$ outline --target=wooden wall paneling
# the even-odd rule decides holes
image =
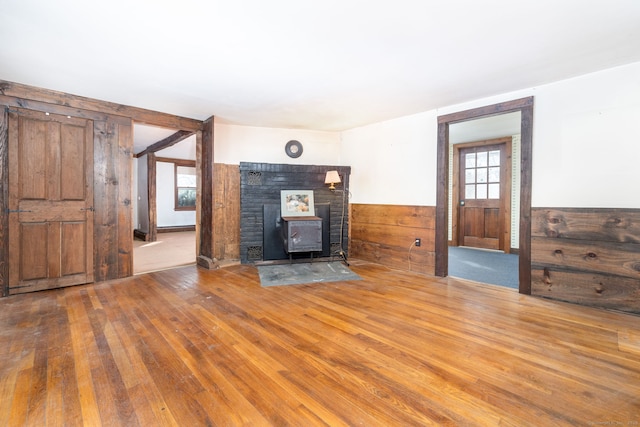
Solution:
[[[132,233],[131,210],[131,171],[132,125],[124,126],[112,121],[95,121],[94,126],[94,240],[95,280],[100,281],[126,277],[132,274]]]
[[[214,191],[215,183],[213,178],[214,158],[214,118],[211,117],[203,123],[202,130],[202,137],[200,145],[200,161],[197,165],[197,169],[200,171],[201,189],[200,199],[197,204],[200,213],[199,218],[199,237],[200,241],[197,262],[199,266],[210,269],[215,268],[214,241],[217,237],[214,233]]]
[[[9,225],[8,204],[9,195],[8,168],[8,129],[9,125],[8,108],[0,104],[0,291],[3,297],[9,295],[8,264],[9,260],[8,256],[9,242],[8,229]]]
[[[226,229],[223,235],[225,236],[225,259],[240,259],[240,176],[239,165],[226,165],[225,184],[225,219]]]
[[[569,268],[587,272],[594,271],[634,278],[640,281],[640,244],[618,243],[590,240],[578,240],[532,237],[532,255],[535,263],[558,268]]]
[[[201,129],[202,121],[181,117],[159,112],[78,96],[61,92],[0,80],[0,95],[9,98],[13,98],[11,102],[15,102],[15,98],[19,98],[21,107],[45,111],[49,110],[43,108],[53,108],[60,107],[64,110],[48,111],[64,114],[81,117],[88,111],[97,112],[105,115],[127,117],[138,123],[183,130],[197,131]],[[108,117],[86,117],[95,120],[106,120]],[[69,108],[75,110],[75,114],[68,113]]]
[[[382,264],[393,268],[429,274],[435,274],[435,208],[418,206],[376,205],[352,204],[351,233],[351,248],[353,257]],[[415,238],[421,238],[421,247],[414,246]]]
[[[535,208],[532,212],[532,295],[636,313],[640,313],[640,210],[635,209],[543,208]]]
[[[116,166],[117,154],[117,124],[106,121],[94,121],[94,128],[94,252],[95,281],[102,281],[116,278],[118,273],[117,232],[118,211],[117,207],[118,193],[116,187],[119,179]]]
[[[637,279],[595,272],[562,270],[556,268],[543,266],[534,262],[532,270],[532,295],[545,298],[608,309],[612,309],[625,312],[640,314],[640,281]]]
[[[581,208],[533,208],[532,237],[545,237],[563,239],[572,239],[635,243],[640,244],[640,210],[632,209],[599,208],[595,209]]]
[[[225,205],[225,188],[226,168],[224,164],[214,164],[213,171],[213,181],[215,185],[213,189],[213,215],[215,219],[213,223],[213,235],[216,236],[213,240],[213,255],[216,260],[224,259],[225,253],[225,242],[226,238],[225,233],[226,226]]]
[[[132,221],[132,209],[133,157],[133,127],[131,121],[128,125],[118,124],[118,168],[119,172],[118,199],[118,252],[119,258],[118,269],[118,278],[127,277],[133,275],[133,246],[132,231],[134,228]]]
[[[215,186],[214,189],[214,216],[216,220],[213,225],[213,235],[218,237],[214,239],[214,255],[216,259],[221,260],[239,259],[240,249],[240,173],[238,165],[215,164],[213,170]]]

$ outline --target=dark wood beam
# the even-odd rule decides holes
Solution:
[[[213,117],[203,121],[201,149],[201,155],[197,162],[197,171],[200,175],[201,184],[200,193],[200,198],[197,202],[199,213],[200,225],[199,232],[199,251],[197,259],[197,264],[202,267],[209,269],[216,268],[216,261],[214,255],[214,244],[215,236],[213,235],[214,215],[214,184],[213,176],[214,154],[214,122]]]
[[[145,124],[169,128],[196,131],[201,129],[202,121],[155,111],[78,96],[62,92],[25,85],[4,80],[0,80],[0,96],[14,97],[20,99],[22,103],[41,103],[52,104],[67,111],[71,109],[78,109],[131,118],[137,123]],[[75,116],[78,114],[70,114]]]
[[[153,144],[149,146],[144,150],[139,153],[135,154],[135,157],[138,158],[150,153],[154,153],[163,149],[170,147],[194,134],[194,131],[181,130],[166,138]]]

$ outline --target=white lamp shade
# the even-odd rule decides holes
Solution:
[[[340,183],[341,181],[338,171],[334,170],[332,170],[326,172],[325,180],[325,184],[331,184]]]

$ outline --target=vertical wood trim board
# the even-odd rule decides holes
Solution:
[[[95,121],[94,126],[94,253],[95,282],[130,276],[133,270],[132,251],[131,187],[132,125],[123,125],[110,121]]]
[[[118,175],[119,179],[117,204],[118,216],[118,278],[130,277],[133,273],[133,246],[132,231],[134,227],[132,220],[132,207],[133,155],[133,126],[131,121],[127,124],[118,124]]]
[[[0,289],[1,295],[6,297],[9,293],[9,281],[8,277],[9,271],[8,265],[9,259],[8,255],[9,243],[8,229],[9,225],[8,204],[9,194],[8,185],[8,124],[9,120],[8,113],[8,108],[5,106],[0,106]]]
[[[351,257],[378,263],[395,269],[411,271],[433,275],[435,271],[435,207],[365,204],[352,204],[351,240]],[[421,238],[421,247],[414,246],[415,238]]]
[[[201,158],[196,167],[200,174],[201,184],[201,192],[197,212],[199,212],[199,251],[197,259],[198,265],[205,268],[214,268],[214,242],[217,237],[214,233],[214,189],[216,185],[213,178],[214,172],[214,119],[212,116],[203,123],[202,135],[200,147]]]
[[[532,212],[532,295],[586,305],[635,313],[640,313],[640,209],[534,208]]]

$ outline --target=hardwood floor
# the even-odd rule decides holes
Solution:
[[[242,264],[211,271],[189,266],[91,286],[81,286],[0,298],[0,426],[85,425],[141,426],[330,425],[397,426],[420,425],[508,425],[513,426],[640,425],[640,333],[638,317],[519,295],[514,290],[453,279],[442,279],[391,270],[381,266],[356,262],[351,268],[364,279],[358,281],[261,288],[256,268]]]
[[[156,242],[146,242],[138,240],[133,241],[134,274],[137,274],[160,270],[184,265],[195,264],[196,260],[196,240],[195,231],[182,231],[178,232],[170,232],[158,233]]]

